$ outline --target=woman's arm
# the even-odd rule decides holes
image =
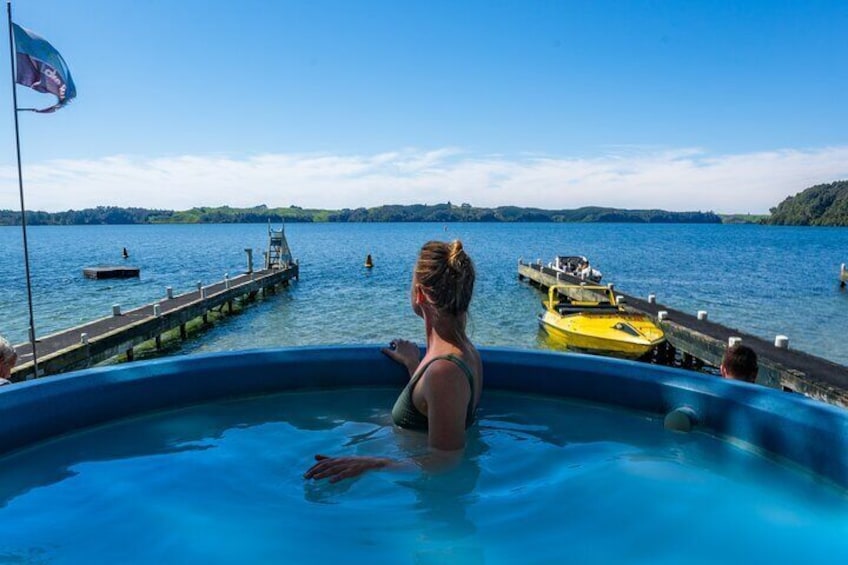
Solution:
[[[303,475],[307,479],[329,479],[331,483],[357,476],[371,469],[394,468],[421,468],[431,473],[451,467],[461,458],[465,444],[465,420],[471,392],[469,384],[460,370],[452,362],[438,361],[429,366],[421,381],[422,391],[427,404],[428,427],[428,452],[405,460],[396,460],[384,457],[362,456],[330,457],[320,454],[315,456],[316,463]]]
[[[467,412],[471,399],[471,387],[463,372],[452,362],[445,360],[438,360],[428,367],[420,386],[426,403],[428,420],[428,444],[433,449],[443,451],[454,451],[463,449],[465,445],[465,429]]]

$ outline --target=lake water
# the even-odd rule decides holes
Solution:
[[[544,347],[536,322],[542,293],[517,279],[517,259],[550,261],[557,254],[583,254],[604,274],[604,282],[614,282],[622,292],[643,297],[653,292],[661,304],[691,313],[707,309],[710,319],[772,341],[776,334],[788,335],[791,346],[848,366],[848,293],[838,288],[839,263],[848,262],[848,229],[723,225],[543,224],[292,224],[286,227],[288,241],[301,266],[301,278],[286,290],[226,320],[182,345],[180,353],[203,352],[273,346],[352,343],[386,343],[395,336],[422,341],[422,324],[410,311],[408,300],[412,266],[420,245],[427,240],[461,238],[477,266],[478,278],[469,327],[476,344],[533,348]],[[29,238],[37,334],[41,336],[110,314],[113,303],[128,309],[163,297],[168,285],[179,293],[246,270],[245,248],[252,248],[258,264],[267,245],[267,226],[259,224],[237,225],[42,226],[30,227]],[[28,320],[20,227],[0,227],[0,309],[0,333],[16,343],[26,341]],[[142,268],[139,280],[86,280],[82,275],[83,266],[126,263]],[[372,254],[376,266],[370,271],[362,266],[367,253]],[[121,259],[121,247],[128,247],[130,259]]]

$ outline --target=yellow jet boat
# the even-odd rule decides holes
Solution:
[[[605,286],[563,284],[550,287],[548,301],[543,301],[546,310],[539,316],[540,326],[550,337],[554,344],[572,350],[633,359],[640,358],[665,341],[665,334],[648,315],[626,311],[618,303],[612,290]]]

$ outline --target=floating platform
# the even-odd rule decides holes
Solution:
[[[96,267],[88,267],[83,269],[83,273],[86,278],[95,279],[132,278],[140,277],[140,268],[128,266],[98,266]]]

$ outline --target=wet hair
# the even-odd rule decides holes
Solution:
[[[751,348],[744,345],[737,344],[726,349],[722,362],[722,364],[728,376],[732,378],[749,382],[755,382],[758,372],[758,362],[756,353]]]
[[[472,260],[464,250],[461,241],[456,240],[450,243],[438,241],[430,241],[422,246],[415,268],[416,281],[422,286],[430,300],[438,310],[455,316],[467,312],[472,297],[475,279],[475,270]]]
[[[4,365],[16,360],[17,358],[17,354],[14,348],[8,340],[0,335],[0,365]]]

